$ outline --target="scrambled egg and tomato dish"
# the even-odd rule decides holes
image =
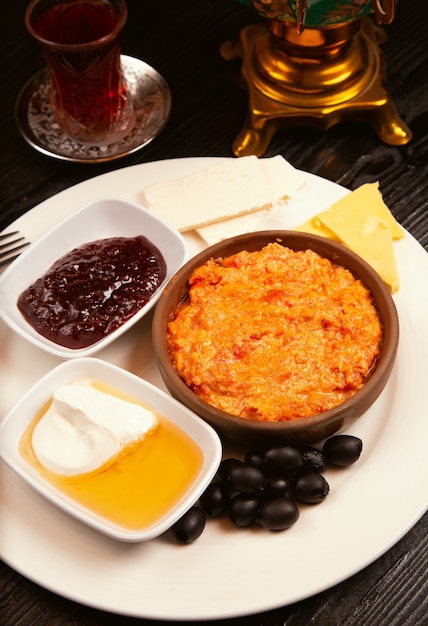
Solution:
[[[201,398],[210,404],[233,415],[261,421],[278,421],[305,418],[337,406],[361,388],[380,354],[383,331],[371,294],[349,271],[310,251],[294,251],[273,242],[258,252],[241,252],[224,259],[210,260],[194,272],[189,281],[189,297],[168,326],[169,347],[175,368],[187,385]]]

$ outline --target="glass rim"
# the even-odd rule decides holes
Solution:
[[[128,14],[127,6],[125,0],[102,0],[104,3],[121,7],[121,12],[118,21],[110,32],[102,37],[85,42],[79,43],[62,43],[53,41],[40,36],[36,31],[32,23],[32,14],[35,7],[43,2],[43,0],[31,0],[25,12],[25,24],[28,32],[38,43],[46,47],[60,51],[77,51],[94,47],[106,44],[114,40],[122,30],[127,20]],[[54,0],[51,3],[52,7],[57,4],[69,4],[76,0]]]

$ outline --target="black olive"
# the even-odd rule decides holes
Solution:
[[[291,497],[292,489],[292,483],[290,478],[285,476],[279,476],[275,475],[268,475],[266,481],[264,489],[263,496],[266,499],[271,499],[281,497],[286,498]]]
[[[231,467],[229,474],[229,484],[232,489],[241,493],[250,494],[255,494],[263,488],[265,483],[265,477],[263,472],[258,468],[242,462],[242,464]]]
[[[200,498],[200,504],[205,512],[212,518],[218,518],[225,514],[227,511],[229,500],[229,493],[227,488],[222,482],[212,482],[207,488]]]
[[[265,451],[262,449],[251,449],[245,456],[245,462],[251,465],[263,470],[265,465]]]
[[[316,472],[304,472],[296,477],[293,487],[293,495],[300,501],[310,504],[315,504],[321,502],[329,494],[329,486],[325,478],[320,474]]]
[[[312,470],[321,473],[325,472],[327,468],[327,464],[324,455],[322,451],[312,446],[307,445],[300,447],[300,451],[302,455],[303,463],[303,468],[308,470]]]
[[[230,471],[232,467],[238,466],[243,464],[243,461],[236,458],[228,458],[222,460],[218,469],[217,473],[219,477],[223,482],[228,482],[229,478]]]
[[[351,465],[359,459],[362,449],[362,441],[357,437],[349,435],[336,435],[326,440],[323,447],[323,452],[327,462],[333,465],[344,467]]]
[[[195,505],[186,512],[171,528],[172,534],[180,544],[187,544],[196,540],[202,533],[205,527],[206,517],[204,511],[199,507]]]
[[[267,450],[265,454],[265,461],[271,466],[279,470],[287,472],[293,471],[303,466],[303,462],[302,455],[298,449],[290,446],[276,446],[278,447],[273,447]]]
[[[237,527],[248,527],[253,525],[257,520],[260,507],[260,501],[257,497],[246,494],[239,493],[232,497],[229,507],[229,518]]]
[[[284,498],[275,498],[265,503],[262,507],[260,511],[258,520],[261,526],[262,526],[266,529],[274,531],[284,530],[291,527],[299,518],[299,510],[296,504],[292,500]]]

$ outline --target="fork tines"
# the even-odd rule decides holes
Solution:
[[[0,235],[0,258],[0,268],[1,268],[13,262],[19,255],[22,249],[29,245],[29,242],[25,242],[25,237],[21,235],[19,231],[5,233]]]

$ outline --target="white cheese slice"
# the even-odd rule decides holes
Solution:
[[[235,218],[229,219],[196,229],[196,231],[205,242],[209,246],[228,238],[260,230],[261,223],[268,213],[269,209],[259,211],[246,215]]]
[[[267,190],[263,173],[255,156],[249,156],[218,163],[203,170],[174,180],[151,184],[144,189],[144,196],[148,207],[178,230],[183,232],[197,228],[203,225],[214,223],[226,217],[235,217],[270,205],[271,199]]]
[[[295,168],[285,159],[281,155],[270,158],[265,158],[259,159],[259,164],[264,174],[267,187],[271,198],[273,202],[279,202],[287,199],[304,186],[305,183],[304,174]]]
[[[145,204],[174,227],[182,232],[199,229],[209,225],[266,210],[274,203],[282,200],[287,197],[303,183],[303,175],[299,172],[280,155],[269,159],[259,159],[253,155],[221,162],[197,172],[177,179],[151,184],[144,189]],[[211,241],[214,235],[209,235]]]
[[[264,175],[265,183],[272,205],[279,205],[285,202],[305,184],[304,176],[280,155],[274,157],[259,159],[258,163]],[[207,245],[212,245],[227,238],[260,230],[262,222],[271,209],[262,209],[234,218],[226,218],[216,223],[201,227],[196,229],[199,236],[204,240]]]

